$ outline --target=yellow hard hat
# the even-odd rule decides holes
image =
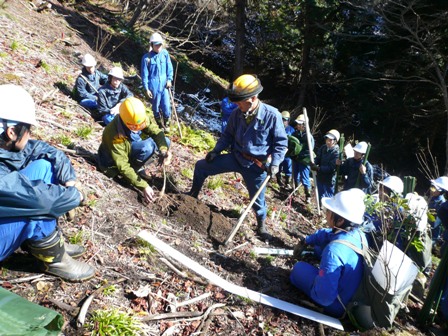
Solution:
[[[119,113],[120,111],[120,117],[124,124],[132,131],[139,131],[146,127],[146,109],[142,101],[134,97],[130,97],[123,101],[123,102],[120,106]]]
[[[288,120],[290,119],[290,115],[289,111],[283,111],[282,113],[281,111],[282,118]]]
[[[303,124],[305,123],[305,119],[304,114],[300,114],[295,120],[296,123],[299,124]]]
[[[252,75],[245,74],[238,77],[233,83],[232,88],[228,92],[228,96],[231,101],[236,102],[248,99],[259,94],[263,89],[260,81],[256,76]]]
[[[340,137],[340,133],[337,130],[333,129],[329,131],[328,131],[326,135],[324,136],[330,138],[336,141],[337,142],[338,142]]]

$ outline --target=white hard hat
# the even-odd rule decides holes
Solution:
[[[363,141],[356,144],[356,146],[352,149],[355,151],[362,154],[365,154],[367,150],[368,146],[369,145],[365,142]]]
[[[421,196],[414,193],[408,193],[405,198],[408,200],[408,204],[410,213],[416,220],[417,231],[424,231],[428,223],[428,219],[427,215],[428,205],[425,199]]]
[[[402,193],[404,189],[404,185],[402,180],[399,177],[395,176],[390,176],[381,181],[378,183],[382,184],[393,191],[398,194],[400,194]]]
[[[334,129],[331,130],[326,133],[325,137],[335,140],[337,142],[338,142],[340,138],[340,135],[339,131],[338,131]]]
[[[32,125],[37,125],[36,117],[35,116],[36,110],[34,101],[30,94],[22,87],[14,84],[6,84],[4,85],[0,85],[0,120],[2,120],[0,127],[3,129],[0,133],[3,133],[5,125],[7,127],[12,126],[21,122]]]
[[[444,176],[441,176],[434,180],[431,180],[431,183],[436,187],[445,191],[448,191],[448,177]]]
[[[113,67],[108,74],[109,75],[119,79],[124,80],[124,76],[123,71],[120,67]]]
[[[94,57],[90,54],[85,54],[82,59],[82,65],[86,67],[89,67],[96,66],[97,63]]]
[[[322,203],[325,208],[335,213],[351,222],[355,224],[361,224],[364,220],[365,205],[364,202],[365,194],[361,189],[355,188],[350,189],[342,191],[337,194],[331,198],[326,197],[322,198]]]
[[[150,38],[150,43],[158,44],[162,44],[163,43],[163,39],[161,35],[160,34],[156,32],[157,33],[153,33]]]

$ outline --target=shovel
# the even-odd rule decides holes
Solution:
[[[224,243],[224,245],[227,245],[229,241],[231,241],[241,225],[255,201],[263,189],[265,188],[271,177],[270,175],[267,175],[261,186],[260,186],[255,195],[254,195],[246,209],[240,217],[238,221],[227,238]]]

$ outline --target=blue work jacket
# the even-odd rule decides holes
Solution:
[[[111,86],[109,82],[102,87],[101,87],[98,93],[98,110],[102,115],[106,114],[110,114],[110,110],[114,107],[119,103],[124,101],[127,98],[133,96],[133,93],[128,89],[126,85],[122,83],[115,89]]]
[[[237,160],[244,167],[252,166],[253,162],[243,157],[241,153],[251,156],[263,162],[267,161],[268,156],[272,157],[271,165],[279,166],[284,159],[285,154],[287,150],[287,138],[281,115],[276,108],[261,102],[260,101],[257,114],[248,125],[244,116],[238,108],[233,111],[229,118],[227,126],[224,132],[219,139],[214,149],[218,153],[230,147],[235,153]]]
[[[97,96],[95,89],[98,91],[100,87],[106,83],[108,79],[108,76],[97,70],[92,74],[87,71],[85,67],[83,67],[81,75],[77,79],[75,85],[75,92],[76,98],[79,102],[84,99],[90,99],[95,100]]]
[[[163,92],[166,87],[167,81],[173,81],[173,68],[169,54],[166,49],[162,49],[158,54],[152,50],[148,53],[143,56],[141,62],[141,72],[142,84],[145,91],[150,90],[153,95],[156,95]]]
[[[328,185],[335,185],[336,179],[336,161],[339,156],[339,147],[336,143],[336,145],[329,149],[326,145],[323,145],[318,149],[315,160],[315,164],[319,165],[319,169],[317,173],[317,180],[322,183]]]
[[[76,179],[75,171],[66,155],[62,152],[42,141],[36,140],[29,140],[27,144],[23,150],[18,152],[11,152],[0,148],[0,218],[19,217],[48,218],[57,218],[80,204],[80,195],[78,191],[75,187],[66,187],[55,184],[46,184],[41,181],[31,181],[24,175],[18,172],[26,167],[32,162],[40,159],[44,159],[50,162],[53,166],[55,178],[62,184]]]
[[[346,176],[344,183],[344,191],[353,188],[358,188],[363,190],[366,194],[370,194],[373,181],[373,167],[367,160],[365,164],[366,168],[366,174],[362,175],[359,171],[359,168],[363,160],[356,160],[352,157],[344,161],[339,170],[340,175]],[[356,185],[358,180],[359,175],[359,185]]]
[[[318,247],[322,252],[318,275],[316,277],[311,290],[311,298],[320,305],[327,307],[331,305],[333,311],[329,313],[335,316],[341,316],[345,310],[343,306],[337,301],[338,294],[344,306],[351,300],[361,282],[364,270],[363,257],[359,255],[348,246],[338,243],[330,243],[335,240],[346,240],[362,250],[362,241],[366,242],[364,234],[361,230],[355,229],[348,231],[343,231],[339,230],[336,232],[328,228],[319,230],[312,234],[306,237],[306,243],[310,245]]]

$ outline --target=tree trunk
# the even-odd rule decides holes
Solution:
[[[147,2],[149,2],[149,0],[140,0],[138,5],[135,9],[132,17],[126,26],[129,28],[133,28],[136,23],[138,20],[142,12],[146,7],[147,6]]]
[[[234,76],[235,77],[229,81],[231,81],[239,76],[243,74],[244,58],[244,52],[245,30],[245,18],[246,0],[236,0],[235,4],[236,8],[236,15],[235,19],[236,27],[235,53]]]

